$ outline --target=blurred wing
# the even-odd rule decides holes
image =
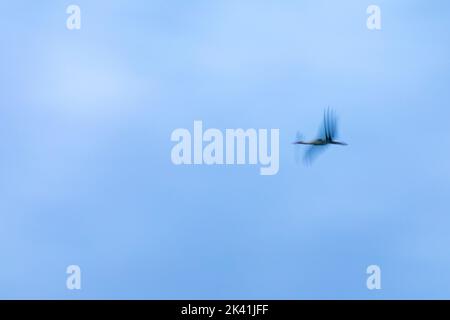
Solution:
[[[317,139],[319,139],[326,140],[328,135],[326,123],[326,116],[324,116],[324,118],[323,122],[320,127],[317,135]]]
[[[309,146],[305,152],[303,159],[304,163],[308,165],[311,165],[314,160],[324,151],[328,148],[328,145],[311,145],[313,146]]]
[[[329,118],[329,109],[326,109],[324,112],[323,121],[319,129],[319,131],[317,137],[319,139],[326,140],[327,142],[330,138]]]
[[[328,108],[327,113],[327,117],[326,115],[327,121],[327,125],[328,129],[327,129],[330,140],[332,140],[336,138],[337,134],[337,118],[334,110]]]
[[[324,112],[323,122],[319,130],[318,137],[320,139],[322,139],[328,141],[335,139],[337,135],[337,118],[335,113],[333,109],[327,108]]]

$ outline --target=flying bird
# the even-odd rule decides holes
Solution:
[[[335,112],[329,108],[324,111],[324,116],[323,123],[320,129],[318,137],[314,140],[310,141],[303,141],[300,134],[297,132],[297,140],[292,144],[299,145],[309,145],[309,146],[305,153],[303,158],[304,162],[309,164],[315,159],[317,155],[323,151],[330,145],[347,145],[346,143],[335,140],[337,136],[337,120]]]

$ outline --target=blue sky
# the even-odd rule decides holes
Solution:
[[[82,29],[77,31],[66,30],[66,1],[17,1],[0,2],[0,34],[3,43],[0,58],[0,298],[228,299],[311,299],[450,298],[449,214],[450,170],[449,86],[450,82],[450,4],[445,1],[253,1],[75,1],[81,7]],[[274,176],[261,176],[255,166],[174,166],[170,159],[170,133],[177,128],[192,128],[193,120],[202,120],[206,128],[280,128],[280,172]],[[331,148],[310,167],[295,164],[292,142],[298,129],[308,137],[315,134],[326,106],[332,106],[340,117],[340,137],[350,145],[345,148]],[[382,291],[369,291],[366,287],[366,266],[377,263],[382,269]],[[66,267],[74,263],[82,268],[82,291],[66,290]],[[368,31],[366,7],[372,3],[381,6],[382,31]]]

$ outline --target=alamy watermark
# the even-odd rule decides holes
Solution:
[[[377,265],[369,265],[366,270],[366,272],[369,276],[366,281],[366,285],[369,290],[380,290],[381,288],[381,268]]]
[[[279,169],[279,129],[270,129],[270,142],[269,139],[269,130],[265,129],[226,129],[224,134],[220,129],[211,128],[203,131],[203,121],[194,121],[192,134],[188,129],[182,128],[175,129],[171,135],[171,141],[176,142],[171,151],[171,159],[173,164],[178,165],[243,165],[247,164],[252,165],[260,165],[260,175],[274,175],[278,173]]]
[[[67,289],[72,290],[81,290],[81,268],[77,265],[69,265],[66,270],[66,272],[68,276],[66,280],[66,285]]]
[[[69,16],[66,21],[66,26],[68,30],[77,30],[81,29],[81,10],[79,6],[77,5],[69,5],[66,10],[66,13],[70,15]]]
[[[381,30],[381,10],[379,6],[375,5],[371,5],[367,7],[366,13],[370,15],[369,16],[366,21],[366,25],[369,30]]]

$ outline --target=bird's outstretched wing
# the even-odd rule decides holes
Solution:
[[[337,134],[337,118],[335,113],[333,109],[328,108],[326,112],[327,116],[327,120],[328,134],[330,140],[332,140],[336,138]]]
[[[337,118],[333,109],[327,108],[324,112],[323,122],[319,130],[318,139],[322,139],[328,143],[336,138],[337,134]],[[327,149],[328,145],[326,144],[324,145],[315,145],[309,146],[305,152],[303,160],[304,160],[305,164],[311,164],[317,156]]]
[[[312,146],[308,146],[307,150],[306,150],[303,158],[303,162],[307,165],[310,165],[316,158],[316,157],[328,148],[328,145],[310,145]]]
[[[318,155],[327,149],[330,143],[335,144],[343,144],[345,143],[336,142],[335,139],[337,136],[337,118],[336,114],[333,110],[328,107],[324,112],[323,122],[319,130],[318,138],[314,141],[302,144],[311,144],[307,148],[304,155],[303,160],[304,164],[311,164],[315,159]],[[301,141],[301,136],[297,135],[297,141]],[[296,154],[296,160],[298,163],[298,157]]]
[[[323,122],[319,130],[318,138],[327,141],[327,142],[332,140],[336,138],[337,134],[337,118],[335,113],[333,109],[327,108],[324,112]]]

